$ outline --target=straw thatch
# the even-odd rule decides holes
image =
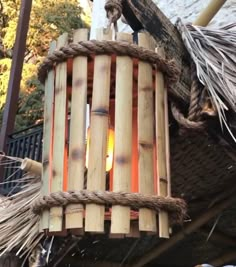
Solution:
[[[225,112],[230,109],[236,112],[236,53],[235,55],[236,47],[236,23],[225,26],[217,29],[213,29],[210,27],[205,27],[195,26],[191,24],[183,24],[180,19],[177,22],[177,26],[182,36],[185,45],[196,65],[198,79],[205,87],[207,89],[218,112],[221,125],[224,124],[230,133],[231,132],[227,124]],[[236,141],[235,137],[231,134],[235,142]]]
[[[40,177],[30,175],[26,175],[21,178],[14,181],[20,187],[20,191],[10,196],[6,197],[1,197],[0,208],[1,217],[0,218],[0,231],[1,235],[0,242],[0,257],[7,252],[16,251],[16,255],[24,256],[31,252],[34,248],[40,241],[44,235],[43,233],[39,233],[39,221],[40,217],[36,215],[31,211],[30,204],[40,196],[40,185],[41,187]]]

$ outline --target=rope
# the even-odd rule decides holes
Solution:
[[[202,91],[200,87],[202,87],[201,86],[198,79],[196,69],[194,64],[192,61],[191,68],[191,82],[192,80],[190,95],[190,102],[188,114],[188,119],[192,121],[194,120],[198,121],[200,119],[201,113],[201,108],[199,105],[199,101],[201,97]]]
[[[110,55],[114,54],[122,56],[129,56],[153,64],[155,64],[157,69],[163,73],[166,81],[169,86],[177,81],[179,76],[179,71],[176,66],[175,62],[172,60],[166,60],[161,57],[155,52],[138,46],[134,44],[128,44],[127,42],[117,41],[105,41],[91,40],[89,41],[83,41],[76,44],[72,43],[55,51],[51,54],[46,57],[42,63],[39,68],[38,77],[41,82],[44,83],[48,71],[53,68],[54,64],[57,64],[65,61],[70,58],[73,58],[77,56],[83,56],[106,55]]]
[[[192,62],[191,69],[191,80],[192,80],[190,96],[190,103],[187,117],[184,116],[184,115],[176,105],[173,101],[171,104],[171,107],[172,113],[175,119],[179,124],[185,128],[189,129],[202,130],[204,129],[206,125],[206,121],[201,120],[201,112],[202,110],[199,104],[199,103],[202,93],[201,85],[198,79],[195,67],[193,63]]]
[[[168,212],[173,222],[181,224],[186,216],[186,203],[182,199],[167,197],[155,196],[151,196],[145,195],[138,193],[132,193],[101,191],[92,191],[82,190],[80,191],[60,192],[52,193],[48,196],[44,196],[42,197],[32,204],[32,209],[34,213],[39,214],[45,209],[57,206],[62,206],[64,207],[69,204],[87,204],[110,205],[108,206],[115,205],[128,206],[135,210],[139,210],[141,208],[147,208],[153,210],[157,212],[164,210]]]
[[[122,0],[107,0],[105,5],[105,9],[107,13],[107,17],[109,20],[109,26],[107,27],[110,27],[112,23],[116,24],[119,18],[121,17],[122,13]]]
[[[205,122],[203,121],[192,121],[185,117],[184,115],[176,105],[174,102],[171,102],[171,109],[173,116],[178,123],[185,128],[189,129],[202,130],[205,128]]]

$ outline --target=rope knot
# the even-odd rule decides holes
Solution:
[[[107,17],[109,20],[110,26],[112,23],[116,24],[116,23],[121,16],[122,14],[122,0],[107,0],[105,5],[105,9],[107,13]]]

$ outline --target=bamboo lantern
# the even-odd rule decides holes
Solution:
[[[171,78],[173,67],[169,68],[168,61],[159,57],[155,50],[155,44],[148,34],[142,32],[138,36],[138,45],[133,44],[133,36],[126,33],[117,33],[117,41],[112,41],[112,31],[97,30],[97,41],[87,41],[88,31],[83,28],[74,32],[73,39],[68,46],[68,38],[67,34],[62,35],[56,43],[52,43],[48,57],[42,65],[39,72],[41,80],[45,81],[45,116],[43,149],[42,194],[46,196],[59,196],[54,205],[50,204],[41,214],[41,230],[58,234],[64,233],[69,229],[81,234],[85,232],[98,233],[104,233],[108,228],[111,236],[138,236],[137,232],[144,232],[159,233],[160,237],[169,238],[169,213],[161,208],[155,208],[151,200],[156,201],[160,198],[170,197],[169,153],[167,93],[165,83],[165,76],[168,71]],[[86,128],[86,110],[88,103],[90,108],[90,126]],[[149,204],[137,204],[143,196]],[[67,55],[62,56],[61,51]]]

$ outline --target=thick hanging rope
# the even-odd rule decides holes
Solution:
[[[64,207],[69,204],[87,204],[110,205],[108,206],[116,205],[127,206],[132,208],[130,209],[138,210],[141,208],[147,208],[158,212],[162,210],[167,211],[170,215],[172,219],[172,222],[179,224],[183,223],[184,218],[186,218],[186,204],[184,200],[176,198],[157,196],[153,196],[145,195],[138,193],[111,192],[107,191],[93,191],[82,190],[76,191],[62,192],[52,193],[48,196],[44,196],[36,200],[32,205],[32,209],[34,213],[38,214],[44,210],[52,207],[59,206]]]
[[[112,23],[116,24],[119,18],[121,17],[122,13],[122,0],[107,0],[105,5],[105,9],[107,13],[107,17],[109,20],[109,26],[107,27],[111,26]]]
[[[172,60],[166,60],[161,57],[155,52],[138,46],[134,44],[130,44],[126,42],[119,41],[102,41],[92,40],[90,41],[83,41],[76,44],[72,43],[67,46],[62,47],[46,57],[43,62],[39,68],[38,77],[41,82],[44,83],[48,71],[53,68],[54,65],[65,61],[70,58],[73,58],[77,56],[83,56],[106,55],[111,55],[128,56],[147,62],[156,66],[156,68],[164,74],[165,80],[167,85],[170,86],[178,80],[179,75],[179,71],[176,66],[175,62]]]
[[[194,63],[192,63],[191,68],[191,78],[192,82],[191,86],[190,101],[187,118],[183,114],[174,102],[171,103],[171,107],[172,113],[175,119],[179,124],[181,126],[187,129],[201,130],[205,130],[204,129],[206,125],[206,121],[202,120],[202,109],[199,103],[201,98],[202,92],[202,87],[199,81],[198,80]]]

